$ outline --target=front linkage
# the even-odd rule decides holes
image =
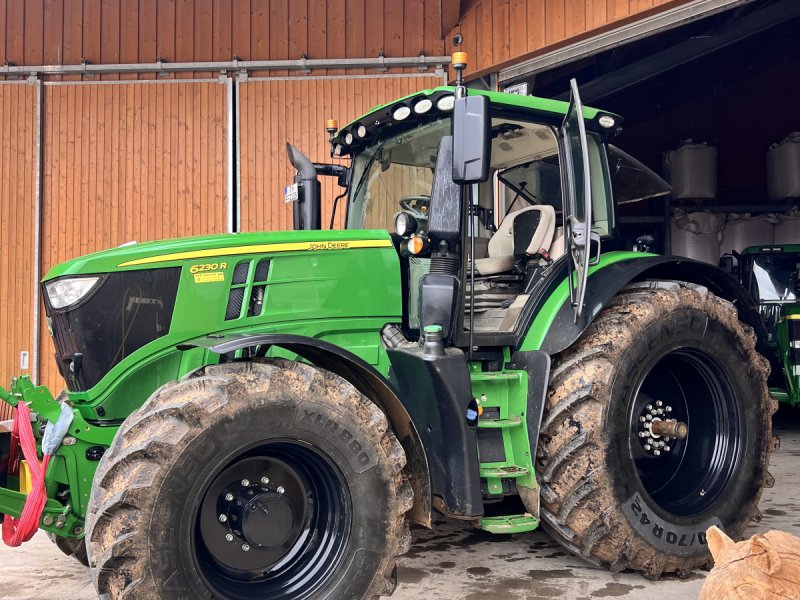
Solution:
[[[45,485],[47,500],[39,520],[39,528],[61,537],[81,539],[84,534],[84,521],[97,462],[114,437],[118,427],[97,427],[87,422],[78,410],[70,406],[72,422],[61,443],[54,452],[45,475]],[[37,448],[40,458],[42,440],[47,423],[57,423],[62,414],[62,405],[66,400],[56,399],[45,386],[35,386],[28,375],[13,379],[9,391],[0,386],[0,399],[16,409],[20,402],[26,403],[31,411],[31,425],[37,444]],[[0,513],[17,518],[21,517],[27,498],[28,490],[20,488],[21,455],[18,448],[10,447],[19,443],[8,431],[0,435],[7,438],[9,450],[8,464],[0,465]],[[19,423],[23,428],[29,424]]]

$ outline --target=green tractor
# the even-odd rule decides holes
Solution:
[[[582,106],[574,81],[570,103],[448,86],[424,91],[382,105],[331,135],[332,153],[349,163],[315,164],[290,147],[298,176],[285,195],[295,206],[296,231],[234,234],[134,244],[78,258],[54,267],[43,280],[45,308],[66,390],[56,397],[22,376],[0,395],[13,406],[30,405],[36,439],[70,423],[62,439],[58,435],[44,482],[48,498],[37,523],[67,552],[90,563],[98,592],[105,598],[266,598],[277,600],[377,598],[395,590],[397,558],[410,547],[410,523],[432,527],[434,511],[501,535],[545,528],[564,548],[612,571],[633,570],[652,578],[710,565],[704,531],[713,524],[738,537],[754,517],[763,487],[773,484],[766,466],[777,439],[772,437],[766,329],[745,288],[721,270],[697,261],[615,249],[615,204],[669,193],[659,177],[608,142],[621,129],[619,116]],[[346,229],[320,230],[319,175],[337,177],[346,195]],[[26,499],[26,468],[13,459],[1,478],[0,513],[19,518]]]
[[[771,395],[779,401],[794,406],[800,405],[800,245],[749,246],[742,254],[737,254],[738,268],[737,273],[740,281],[756,301],[766,327],[769,350],[766,355],[772,366],[769,382]]]

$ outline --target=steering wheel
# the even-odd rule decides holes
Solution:
[[[427,221],[428,217],[430,198],[430,196],[420,195],[413,196],[406,196],[400,199],[399,203],[403,210],[409,213],[417,219]]]

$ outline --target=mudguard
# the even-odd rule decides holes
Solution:
[[[671,256],[651,256],[620,261],[598,270],[590,275],[585,301],[585,308],[580,318],[576,320],[569,299],[562,304],[544,338],[540,348],[552,356],[564,350],[575,342],[599,313],[627,283],[649,279],[680,280],[705,286],[714,294],[731,302],[737,307],[740,320],[752,327],[757,335],[757,349],[763,356],[769,356],[766,328],[754,302],[743,286],[728,274],[715,266],[686,258]]]

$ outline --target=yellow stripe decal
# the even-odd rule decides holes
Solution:
[[[798,314],[790,314],[785,316],[786,319],[789,320],[800,320],[800,313],[796,313]]]
[[[393,246],[391,240],[347,240],[345,241],[328,241],[284,243],[253,245],[244,246],[180,252],[132,260],[119,264],[118,267],[124,267],[174,261],[236,255],[300,251],[315,251],[338,250],[365,248],[381,248]]]

